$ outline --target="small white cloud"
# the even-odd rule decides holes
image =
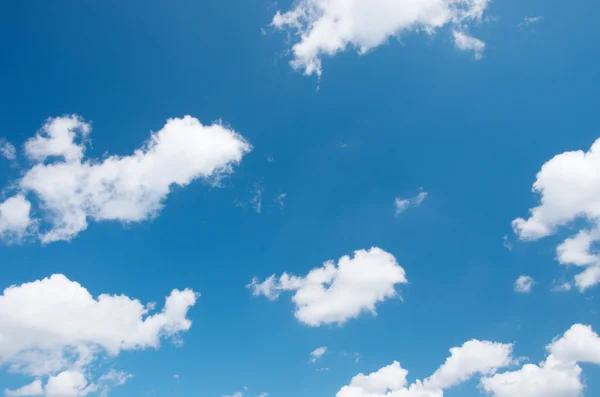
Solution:
[[[13,162],[16,158],[16,148],[10,143],[4,140],[0,139],[0,155]]]
[[[421,205],[427,197],[428,193],[424,191],[420,187],[420,192],[416,196],[409,198],[402,198],[398,197],[394,199],[395,211],[395,215],[397,216],[402,213],[408,209],[413,207],[417,207]]]
[[[285,273],[279,278],[273,275],[261,282],[255,277],[247,287],[251,289],[254,296],[264,295],[272,302],[283,292],[294,291],[292,299],[296,307],[295,315],[298,320],[309,326],[318,326],[328,324],[336,324],[341,325],[364,312],[376,313],[376,304],[397,296],[396,286],[407,283],[405,271],[397,262],[393,255],[379,248],[374,247],[369,250],[359,250],[354,252],[354,257],[344,256],[336,264],[332,261],[325,262],[323,267],[312,269],[304,278]]]
[[[282,193],[278,195],[277,195],[274,200],[275,204],[279,209],[282,214],[283,214],[284,210],[284,199],[285,199],[287,195],[286,193]]]
[[[37,378],[35,381],[18,389],[14,390],[5,389],[5,397],[27,397],[40,396],[44,393],[41,380]]]
[[[241,392],[235,392],[234,394],[230,395],[223,395],[223,397],[243,397],[243,393]]]
[[[518,278],[514,284],[514,291],[518,293],[530,293],[534,284],[534,280],[529,276],[523,275],[519,277]]]
[[[179,382],[180,380],[180,376],[178,374],[174,374],[173,377],[174,380]]]
[[[319,359],[326,353],[327,349],[327,347],[325,346],[323,346],[316,349],[310,353],[311,359],[311,363],[314,363]]]
[[[555,285],[552,289],[552,291],[557,292],[566,292],[571,291],[572,287],[572,284],[569,282],[565,282]]]
[[[503,238],[503,245],[508,251],[512,251],[513,247],[513,245],[509,240],[507,235],[506,234]]]
[[[478,39],[469,35],[462,31],[458,31],[454,30],[453,34],[455,45],[458,49],[465,51],[471,51],[475,54],[475,59],[479,60],[483,58],[483,52],[485,48],[485,43]]]
[[[31,204],[23,195],[19,194],[8,199],[0,204],[0,239],[1,239],[7,242],[19,242],[32,231],[35,226],[34,221],[30,218]]]
[[[545,18],[542,16],[536,16],[532,17],[525,17],[523,21],[517,26],[520,28],[525,28],[531,25],[531,24],[535,24],[543,20]]]

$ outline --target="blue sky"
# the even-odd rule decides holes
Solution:
[[[290,1],[162,2],[106,1],[6,2],[0,6],[0,133],[2,148],[16,148],[0,159],[1,203],[19,196],[31,206],[24,229],[9,219],[16,206],[0,209],[2,289],[62,274],[46,292],[57,297],[70,286],[76,294],[52,306],[43,294],[0,296],[0,390],[15,390],[39,378],[43,388],[37,395],[64,397],[84,395],[84,386],[72,393],[51,390],[47,382],[67,370],[83,374],[90,395],[131,396],[229,396],[234,395],[376,397],[351,382],[356,374],[371,374],[397,361],[408,371],[408,383],[431,376],[449,357],[449,349],[474,339],[514,345],[512,355],[530,360],[496,366],[499,374],[519,371],[524,363],[539,364],[549,356],[566,357],[565,349],[546,350],[546,346],[577,323],[600,330],[596,285],[584,286],[575,276],[600,266],[593,249],[598,240],[600,162],[595,154],[553,157],[576,150],[587,152],[600,135],[598,109],[600,30],[595,20],[600,6],[590,1],[486,1],[482,19],[456,16],[427,33],[414,31],[431,26],[421,19],[357,54],[384,23],[377,12],[351,29],[374,25],[334,53],[299,59],[292,48],[301,41],[293,27],[271,25],[274,15],[296,9]],[[286,288],[280,276],[286,272],[302,278],[325,262],[376,246],[393,257],[387,269],[404,269],[407,282],[377,279],[398,294],[365,300],[375,304],[376,316],[359,304],[357,316],[337,312],[331,324],[315,314],[313,327],[299,317],[292,297],[300,288]],[[141,155],[152,165],[131,212],[124,215],[122,203],[139,192],[134,186],[111,209],[101,196],[113,190],[87,191],[82,207],[87,226],[57,241],[43,241],[73,210],[49,211],[71,196],[62,177],[27,178],[31,171],[84,148],[84,159],[66,174],[104,163],[109,155],[128,156],[162,130],[164,138]],[[122,328],[133,345],[110,352],[111,328],[82,339],[68,340],[70,322],[53,319],[87,318],[100,294],[126,295],[127,304],[115,303],[113,314],[140,315],[132,300],[157,304],[149,313],[167,324],[154,330],[159,346]],[[576,340],[598,354],[594,358],[578,359],[585,397],[600,393],[600,340],[576,328],[564,341]],[[38,146],[38,158],[27,142],[50,135],[42,126],[55,120],[72,121],[76,138],[68,151]],[[58,369],[36,372],[14,367],[29,351],[47,349],[70,357]],[[443,390],[447,397],[487,395],[477,384],[491,372]],[[183,314],[161,309],[174,288],[189,301]],[[356,291],[343,289],[342,304],[369,288],[359,282],[374,272],[367,261],[359,271]],[[94,346],[91,362],[79,367],[64,349]],[[262,290],[280,296],[272,301],[246,286],[257,276],[257,285],[273,274],[274,286]],[[591,246],[558,252],[558,247],[581,231]],[[113,179],[137,186],[137,174],[121,163]],[[516,293],[513,283],[523,274],[535,280],[529,293]],[[484,49],[460,48],[457,34],[486,43]],[[20,313],[47,318],[41,335]],[[81,326],[110,324],[98,310]],[[218,181],[203,160],[218,152],[212,164],[224,174]],[[497,385],[487,396],[518,396]],[[59,200],[44,199],[38,192],[55,187]],[[327,351],[313,364],[309,353],[324,345]],[[214,131],[214,139],[184,141],[190,137]],[[77,195],[96,174],[83,173]],[[106,373],[119,374],[125,384],[103,379]],[[77,282],[92,295],[86,298],[71,282]],[[551,397],[577,397],[577,389]],[[11,340],[32,331],[27,342]],[[396,200],[409,200],[398,214]],[[77,296],[92,306],[76,307]],[[406,2],[398,1],[400,14],[405,15]],[[537,177],[541,191],[531,193]],[[555,291],[567,282],[571,291]],[[188,114],[199,123],[181,121]],[[525,17],[543,17],[525,24]],[[186,183],[176,183],[180,171]]]

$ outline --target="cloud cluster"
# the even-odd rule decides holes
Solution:
[[[368,250],[355,250],[354,257],[344,256],[340,258],[337,265],[332,261],[325,262],[323,266],[312,270],[304,278],[285,273],[278,279],[274,274],[262,282],[255,278],[248,286],[255,296],[263,295],[270,300],[276,300],[282,292],[295,291],[292,300],[296,307],[295,315],[298,320],[309,326],[318,326],[326,324],[343,324],[350,319],[355,318],[366,311],[376,315],[376,304],[390,298],[397,296],[396,285],[407,283],[405,270],[399,265],[393,255],[379,248],[374,247]]]
[[[511,344],[503,344],[485,341],[471,340],[461,346],[450,349],[450,355],[445,362],[428,378],[423,381],[418,380],[414,383],[409,385],[407,379],[408,371],[400,366],[400,362],[395,362],[368,375],[360,374],[355,376],[348,385],[341,388],[335,397],[442,397],[445,389],[455,386],[472,378],[475,374],[486,375],[493,374],[500,368],[505,367],[514,363],[511,355],[513,348]]]
[[[540,204],[530,210],[529,219],[517,218],[512,223],[515,232],[521,240],[536,240],[556,233],[560,228],[571,224],[578,219],[585,223],[576,234],[562,242],[557,248],[557,259],[562,264],[580,267],[585,269],[575,277],[575,283],[579,290],[584,291],[600,282],[600,255],[594,250],[594,244],[600,242],[600,171],[600,138],[592,146],[588,152],[578,151],[566,152],[558,155],[546,162],[538,173],[532,191],[540,196]]]
[[[156,133],[152,133],[148,141],[128,156],[111,155],[102,159],[87,159],[85,153],[91,130],[91,125],[76,115],[50,119],[35,136],[24,144],[26,157],[34,163],[18,182],[19,195],[6,201],[17,199],[22,202],[25,196],[32,195],[37,199],[42,214],[40,240],[45,243],[71,239],[87,228],[89,221],[117,220],[125,223],[143,221],[158,215],[173,185],[185,186],[197,179],[215,181],[232,170],[252,148],[248,142],[234,131],[220,124],[205,126],[193,117],[169,119],[164,127]],[[9,223],[0,218],[0,233],[23,234],[23,222]],[[26,207],[21,203],[22,213]],[[20,221],[26,217],[21,214]]]
[[[549,355],[545,360],[538,365],[528,363],[518,370],[498,374],[481,380],[481,389],[495,397],[580,397],[584,388],[581,378],[582,369],[577,363],[585,363],[600,364],[600,337],[588,326],[577,324],[571,327],[563,336],[550,344],[547,348]]]
[[[498,373],[500,369],[519,363],[512,357],[513,345],[485,341],[471,340],[459,347],[452,348],[450,357],[429,377],[422,381],[418,380],[409,385],[407,381],[408,370],[403,369],[397,361],[368,375],[360,374],[355,377],[337,393],[337,397],[443,397],[445,390],[467,381],[480,374],[480,389],[492,397],[580,397],[584,387],[581,378],[582,369],[576,363],[587,363],[600,364],[600,337],[588,326],[577,324],[571,327],[561,338],[557,339],[547,347],[549,355],[540,365],[526,364],[517,370]]]
[[[196,303],[197,294],[191,290],[173,290],[166,300],[162,311],[152,314],[149,307],[124,295],[101,295],[95,299],[83,286],[58,274],[48,278],[7,288],[0,297],[0,365],[7,366],[11,371],[40,378],[48,377],[42,393],[49,397],[82,396],[95,391],[122,384],[129,378],[129,374],[112,370],[98,377],[91,374],[92,366],[99,356],[115,357],[123,351],[158,347],[162,338],[175,337],[191,328],[191,322],[187,317],[188,310]],[[42,381],[38,379],[32,383],[17,390],[5,392],[7,396],[41,395]]]
[[[363,54],[374,48],[386,43],[390,39],[412,32],[424,32],[431,34],[444,27],[450,27],[457,48],[474,52],[477,58],[481,58],[485,43],[467,34],[467,28],[469,24],[480,22],[489,3],[489,0],[337,0],[300,0],[287,12],[278,11],[273,19],[272,24],[275,28],[292,32],[297,38],[291,49],[293,56],[292,67],[301,70],[308,75],[322,73],[322,58],[352,48]]]

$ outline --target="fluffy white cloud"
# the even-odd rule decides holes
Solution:
[[[422,381],[418,380],[409,386],[407,380],[408,371],[402,368],[398,361],[394,363],[368,375],[360,374],[354,377],[349,385],[345,386],[337,393],[336,397],[443,397],[444,390],[457,385],[468,380],[477,374],[483,375],[492,374],[498,369],[509,365],[514,362],[511,357],[512,345],[489,342],[485,341],[471,340],[461,346],[450,349],[451,355],[444,364],[439,367],[432,376]]]
[[[335,323],[341,325],[350,319],[358,317],[364,310],[376,315],[376,304],[390,298],[397,296],[396,285],[407,283],[405,271],[397,262],[393,255],[375,247],[368,250],[359,250],[354,253],[354,257],[344,256],[340,258],[337,265],[332,261],[326,261],[322,267],[313,269],[304,278],[284,273],[278,280],[274,274],[261,283],[256,277],[247,287],[252,289],[254,296],[263,295],[274,301],[283,291],[295,291],[292,300],[296,306],[295,316],[299,321],[310,326],[316,326]]]
[[[311,362],[314,363],[326,353],[327,349],[327,347],[325,346],[323,346],[316,349],[310,353],[311,358]]]
[[[11,161],[16,159],[16,148],[10,143],[4,140],[0,139],[0,155]]]
[[[85,396],[96,389],[95,385],[89,384],[83,372],[70,370],[68,371],[64,371],[55,376],[49,378],[45,388],[45,397],[76,397]]]
[[[588,152],[576,151],[559,154],[544,164],[538,173],[533,188],[533,192],[540,195],[540,204],[530,210],[529,219],[517,218],[512,223],[515,233],[523,240],[536,240],[554,234],[559,228],[570,224],[579,218],[587,223],[575,236],[567,239],[557,247],[557,259],[561,264],[585,267],[584,271],[575,277],[575,284],[582,291],[600,282],[600,258],[593,249],[593,245],[600,241],[600,140],[597,140]]]
[[[495,397],[580,397],[584,387],[581,378],[582,369],[576,363],[589,363],[600,364],[600,337],[588,326],[577,324],[571,327],[561,338],[554,341],[547,348],[549,355],[540,365],[526,364],[519,370],[502,373],[481,380],[481,389]]]
[[[514,288],[515,292],[520,293],[530,293],[534,284],[534,280],[530,276],[522,275],[518,277],[514,284]]]
[[[309,0],[301,0],[296,2],[294,8],[284,13],[278,11],[272,21],[272,25],[279,29],[290,31],[296,35],[297,39],[292,48],[293,59],[291,65],[309,75],[314,74],[320,75],[322,71],[322,58],[350,48],[356,49],[361,55],[385,43],[390,39],[412,32],[425,32],[432,35],[436,30],[451,25],[455,31],[462,31],[468,24],[480,22],[490,0]],[[483,42],[461,33],[470,39],[467,46],[462,39],[454,39],[459,49],[475,50],[480,56],[483,49]]]
[[[23,195],[19,194],[8,199],[0,204],[0,238],[1,238],[7,241],[20,241],[31,229],[33,223],[30,217],[31,203],[25,199]]]
[[[112,370],[99,378],[97,384],[87,380],[86,371],[101,353],[114,357],[124,350],[135,350],[147,348],[158,348],[161,337],[175,337],[191,328],[191,322],[187,317],[187,312],[196,302],[197,294],[190,290],[173,290],[166,300],[163,310],[154,314],[139,301],[123,295],[101,295],[96,299],[83,287],[61,275],[54,275],[49,278],[6,288],[0,299],[0,364],[7,365],[12,371],[37,376],[49,376],[45,389],[46,395],[59,397],[79,396],[86,392],[124,383],[131,375]]]
[[[147,142],[128,156],[113,155],[100,159],[87,159],[85,153],[92,127],[78,116],[51,118],[35,136],[25,143],[25,153],[34,164],[17,183],[23,195],[31,194],[37,197],[43,217],[41,240],[46,243],[62,240],[69,240],[87,228],[88,221],[116,220],[123,222],[140,222],[156,216],[160,211],[173,185],[186,186],[198,178],[218,182],[219,178],[232,171],[233,166],[239,163],[244,155],[251,150],[251,146],[236,132],[220,124],[205,126],[196,119],[189,116],[179,119],[169,119],[161,130],[152,134]]]
[[[483,57],[483,52],[485,48],[485,44],[484,42],[461,31],[457,31],[453,31],[453,36],[456,47],[462,50],[467,51],[473,51],[475,55],[475,58],[479,60]]]
[[[403,198],[397,197],[394,201],[395,211],[395,215],[397,216],[402,213],[408,209],[412,207],[416,207],[422,204],[427,197],[428,193],[422,190],[422,187],[421,190],[416,196],[409,198]]]
[[[5,389],[5,397],[23,397],[38,396],[43,395],[43,390],[42,383],[40,379],[36,379],[35,381],[16,390],[11,390]]]

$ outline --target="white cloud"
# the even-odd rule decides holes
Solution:
[[[261,283],[256,277],[247,287],[252,289],[254,296],[264,295],[270,300],[276,300],[283,291],[295,291],[292,300],[296,307],[295,315],[298,320],[309,326],[317,326],[334,323],[340,325],[366,311],[376,315],[376,304],[390,298],[397,296],[396,285],[407,283],[406,274],[393,255],[375,247],[368,250],[359,250],[354,252],[354,257],[344,256],[340,258],[337,265],[332,261],[326,261],[322,267],[313,269],[304,278],[285,273],[278,279],[274,274]]]
[[[350,384],[342,388],[335,396],[340,397],[442,397],[445,389],[455,386],[470,379],[477,374],[484,375],[493,374],[497,369],[511,365],[514,361],[511,357],[512,345],[484,341],[472,340],[467,342],[461,347],[457,347],[450,349],[451,354],[443,365],[430,377],[422,381],[417,380],[415,383],[408,385],[407,379],[408,371],[401,367],[400,363],[396,362],[368,375],[360,374],[352,378]]]
[[[275,197],[274,201],[276,205],[279,209],[282,214],[283,214],[284,208],[284,199],[286,198],[287,194],[285,193],[281,193]]]
[[[485,44],[484,42],[461,31],[457,31],[453,31],[453,35],[456,47],[462,50],[467,51],[471,51],[475,54],[475,58],[478,60],[483,57],[483,52],[485,48]]]
[[[523,21],[517,25],[521,28],[524,28],[529,26],[529,25],[537,23],[543,20],[545,18],[542,16],[536,16],[532,17],[525,17]]]
[[[243,395],[243,393],[239,392],[235,392],[234,394],[230,395],[225,395],[222,397],[242,397]]]
[[[576,363],[589,363],[600,364],[600,339],[597,334],[592,331],[591,327],[578,324],[571,327],[561,338],[554,341],[547,348],[549,355],[540,365],[526,364],[519,370],[502,373],[481,380],[482,389],[494,397],[580,397],[584,387],[581,380],[582,369]]]
[[[74,397],[85,396],[91,392],[96,391],[96,388],[94,384],[89,384],[83,372],[70,370],[68,371],[64,371],[55,376],[49,378],[45,388],[45,397]]]
[[[4,140],[0,139],[0,155],[13,162],[16,158],[16,148],[10,143]]]
[[[533,192],[540,195],[540,204],[530,210],[529,219],[517,218],[512,223],[515,233],[523,240],[536,240],[554,234],[562,227],[566,226],[579,219],[586,221],[587,225],[582,227],[576,235],[567,239],[557,247],[557,259],[562,264],[583,267],[584,271],[575,276],[575,283],[581,292],[600,282],[600,257],[592,247],[600,241],[600,171],[600,140],[597,140],[588,152],[579,151],[567,152],[558,155],[546,162],[538,173],[533,188]]]
[[[425,32],[432,35],[436,30],[449,26],[458,29],[464,29],[468,24],[480,22],[489,0],[351,0],[301,0],[296,2],[294,8],[286,12],[277,11],[271,23],[275,28],[292,32],[297,37],[291,49],[293,55],[292,68],[301,70],[308,75],[314,74],[321,75],[323,57],[332,56],[339,52],[354,48],[362,55],[392,39],[413,32]],[[457,44],[458,49],[464,49]]]
[[[326,353],[327,349],[327,347],[325,346],[323,346],[316,349],[310,353],[311,358],[311,362],[314,363]]]
[[[0,238],[6,241],[19,241],[29,233],[34,225],[32,220],[30,217],[31,205],[29,201],[27,201],[23,195],[19,194],[8,199],[0,204]]]
[[[6,397],[20,397],[39,396],[43,395],[43,389],[41,379],[37,379],[31,383],[20,388],[15,390],[11,390],[5,389],[4,393]]]
[[[398,197],[394,199],[395,211],[395,215],[397,216],[402,213],[408,209],[412,207],[416,207],[421,205],[427,197],[428,193],[424,191],[420,187],[420,192],[416,196],[409,198],[402,198]]]
[[[205,126],[196,119],[189,116],[179,119],[169,119],[162,129],[152,134],[147,142],[128,156],[113,155],[102,159],[87,159],[85,153],[92,127],[78,116],[69,116],[50,119],[35,136],[25,143],[25,154],[35,163],[18,182],[21,194],[34,194],[38,200],[46,229],[39,238],[45,243],[71,239],[87,228],[89,221],[117,220],[125,223],[143,221],[158,215],[173,185],[185,186],[197,179],[216,181],[222,176],[232,171],[233,166],[238,164],[251,147],[238,133],[220,124]]]
[[[518,277],[514,284],[514,291],[518,293],[530,293],[534,284],[534,280],[530,276],[522,275]]]
[[[97,385],[87,379],[88,372],[99,355],[114,357],[124,350],[137,350],[147,348],[158,348],[161,337],[175,337],[191,328],[191,321],[186,317],[188,311],[196,302],[197,294],[190,290],[173,290],[166,299],[163,311],[151,315],[147,307],[139,301],[123,295],[101,295],[96,299],[83,287],[61,275],[54,275],[49,278],[6,288],[0,298],[0,358],[0,365],[7,365],[11,371],[37,377],[48,376],[45,392],[48,397],[79,396],[87,391],[104,389],[111,386],[123,384],[131,375],[113,370],[99,377]]]

